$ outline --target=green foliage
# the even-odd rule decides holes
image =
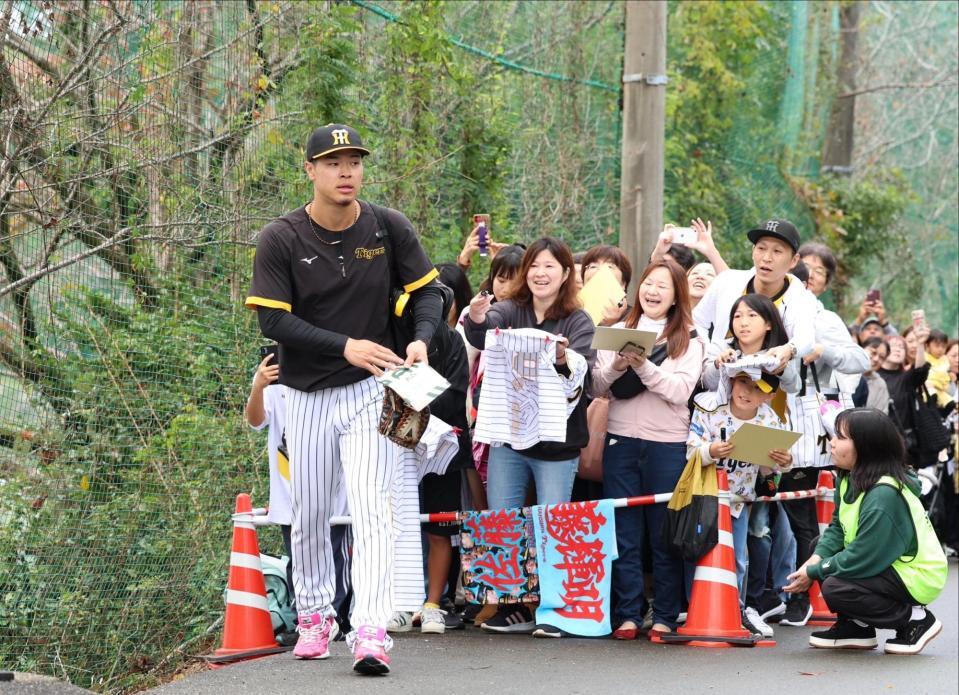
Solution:
[[[865,279],[869,286],[882,289],[887,307],[911,307],[913,302],[910,298],[920,295],[923,283],[923,274],[916,266],[912,248],[913,238],[900,222],[903,213],[915,197],[901,173],[887,170],[867,179],[828,176],[818,181],[793,180],[793,185],[798,195],[806,202],[815,220],[818,238],[833,250],[839,263],[839,271],[831,286],[834,301],[840,312],[851,303],[858,304],[859,296],[850,297],[851,279],[856,278]],[[878,271],[871,278],[868,271],[877,264],[894,270]]]
[[[244,490],[266,500],[268,486],[262,439],[251,435],[241,416],[255,354],[254,325],[225,297],[208,286],[180,288],[163,290],[156,312],[124,308],[97,294],[80,294],[59,308],[65,337],[78,347],[61,364],[81,432],[43,433],[60,444],[49,455],[35,460],[35,472],[23,467],[5,482],[1,514],[13,522],[0,525],[0,556],[14,563],[0,574],[0,642],[19,645],[20,655],[9,665],[26,671],[38,665],[34,655],[55,643],[69,658],[72,680],[84,685],[121,689],[139,680],[178,643],[201,634],[222,612],[222,599],[233,496]],[[99,682],[90,682],[83,673],[99,674]],[[23,640],[30,634],[48,645]]]
[[[776,36],[774,18],[766,3],[722,2],[670,3],[668,61],[670,85],[666,99],[665,179],[666,193],[664,220],[686,225],[691,217],[711,219],[717,229],[725,231],[736,215],[729,205],[741,183],[735,175],[736,164],[732,159],[733,129],[746,128],[759,142],[770,128],[767,118],[768,100],[749,86],[773,51],[765,37]]]

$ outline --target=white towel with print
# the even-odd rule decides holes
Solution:
[[[562,442],[566,440],[566,425],[582,394],[587,365],[585,358],[571,350],[566,350],[567,364],[570,374],[567,378],[555,370],[557,336],[538,329],[487,330],[484,354],[486,360],[484,377],[473,440],[492,445],[508,445],[517,450],[527,449],[540,442]]]

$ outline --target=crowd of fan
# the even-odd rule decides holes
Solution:
[[[693,220],[696,241],[685,246],[672,243],[673,227],[667,224],[630,297],[625,295],[635,272],[621,249],[603,245],[575,253],[561,240],[545,237],[527,245],[487,242],[481,258],[478,228],[472,231],[455,263],[438,264],[440,282],[454,291],[447,321],[463,339],[463,356],[442,367],[456,397],[432,412],[452,424],[463,419],[468,430],[476,422],[485,373],[483,350],[486,331],[497,328],[540,328],[562,337],[555,368],[567,371],[564,349],[584,356],[590,366],[581,386],[584,394],[568,418],[566,442],[543,442],[524,450],[466,442],[445,475],[427,475],[420,488],[421,512],[480,510],[671,492],[691,455],[726,469],[733,495],[733,533],[743,626],[758,634],[773,636],[772,624],[804,626],[812,613],[807,591],[787,592],[791,575],[810,561],[819,530],[813,501],[752,502],[758,495],[815,488],[817,470],[799,449],[770,452],[774,470],[727,459],[730,436],[746,421],[790,430],[789,403],[806,392],[888,414],[907,444],[909,464],[927,478],[926,502],[935,495],[939,535],[950,554],[957,543],[955,447],[935,452],[924,447],[914,417],[918,399],[933,406],[955,432],[959,343],[926,324],[921,312],[901,331],[890,322],[879,291],[870,291],[850,325],[820,302],[837,273],[837,259],[823,243],[800,244],[797,230],[786,220],[770,220],[742,237],[753,244],[753,269],[730,270],[713,243],[711,224]],[[694,567],[667,551],[661,535],[665,504],[617,510],[616,527],[619,558],[613,563],[613,638],[626,640],[675,629],[684,619]],[[463,602],[455,524],[425,525],[425,603],[420,610],[396,610],[388,630],[440,633],[472,623],[489,633],[530,633],[539,637],[563,637],[561,630],[534,622],[534,604],[477,605]],[[600,324],[657,332],[662,348],[647,355],[592,350],[594,323],[578,304],[578,292],[604,266],[617,278],[623,293],[609,298]],[[248,411],[251,426],[266,425],[261,398],[278,373],[268,357],[257,371]],[[339,622],[348,622],[348,552],[337,552]],[[478,261],[489,265],[485,278],[475,295],[465,273]],[[344,528],[335,529],[335,547],[349,540]]]

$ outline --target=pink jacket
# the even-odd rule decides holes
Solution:
[[[610,397],[607,433],[658,442],[685,442],[689,433],[690,418],[688,400],[701,376],[706,349],[705,343],[699,338],[691,338],[688,348],[682,356],[675,360],[668,357],[659,368],[647,360],[636,372],[648,389],[629,400],[618,400],[608,393],[610,386],[624,371],[615,370],[612,365],[617,353],[599,350],[592,373],[592,393],[594,397],[606,395]]]

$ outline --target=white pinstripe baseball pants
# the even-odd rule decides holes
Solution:
[[[348,503],[351,511],[354,543],[351,573],[354,593],[351,622],[354,626],[367,625],[385,627],[392,614],[393,527],[391,505],[391,490],[398,451],[396,446],[377,432],[383,392],[381,385],[371,377],[355,384],[324,389],[309,393],[287,388],[287,440],[291,457],[292,541],[296,603],[300,614],[320,613],[329,616],[334,614],[332,606],[335,590],[333,555],[329,537],[329,521],[341,480],[345,481]]]

